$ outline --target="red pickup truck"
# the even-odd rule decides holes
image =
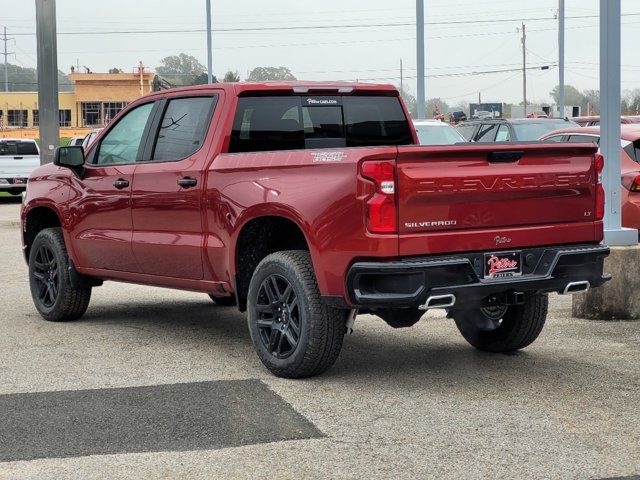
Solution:
[[[395,328],[413,325],[428,308],[446,309],[465,338],[478,349],[495,352],[516,350],[533,343],[545,323],[549,292],[574,293],[604,284],[603,261],[610,250],[602,245],[604,198],[599,178],[603,163],[593,144],[463,144],[421,147],[396,88],[379,84],[300,83],[218,84],[168,90],[139,98],[112,120],[85,152],[81,147],[60,147],[54,163],[40,167],[31,175],[22,212],[22,234],[33,300],[39,313],[49,321],[75,320],[86,312],[92,289],[107,279],[203,292],[220,305],[235,304],[248,314],[249,331],[258,356],[272,373],[286,378],[320,374],[334,363],[357,312],[373,312]]]

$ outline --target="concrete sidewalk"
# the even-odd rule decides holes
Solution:
[[[549,321],[537,342],[514,356],[480,353],[466,344],[452,323],[440,313],[429,313],[412,329],[393,330],[374,316],[359,316],[336,365],[323,376],[302,381],[282,380],[269,375],[253,352],[244,316],[234,309],[214,306],[206,295],[109,282],[95,290],[87,315],[79,322],[56,324],[42,321],[31,304],[26,269],[20,250],[19,203],[0,197],[0,251],[2,282],[2,312],[0,316],[0,405],[6,405],[0,417],[0,478],[303,478],[606,478],[640,474],[640,322],[604,322],[570,319],[571,299],[553,295]],[[52,440],[40,445],[36,455],[19,456],[35,448],[38,428]],[[71,427],[82,426],[75,434],[87,441],[64,444]]]

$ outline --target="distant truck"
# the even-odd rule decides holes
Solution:
[[[54,162],[32,173],[22,211],[22,236],[33,301],[40,314],[49,321],[76,320],[86,312],[93,289],[107,279],[208,293],[217,305],[235,304],[248,314],[248,328],[257,354],[268,370],[281,377],[305,377],[321,373],[334,363],[357,312],[372,312],[394,327],[411,327],[428,309],[446,309],[467,341],[483,351],[507,352],[524,348],[537,338],[547,318],[548,292],[575,293],[604,284],[603,261],[610,250],[600,244],[603,237],[604,193],[599,179],[604,165],[595,145],[522,143],[421,146],[397,89],[388,85],[295,82],[216,84],[181,88],[150,94],[129,104],[83,152],[83,147],[60,147]]]
[[[33,170],[40,166],[40,154],[38,145],[34,140],[28,139],[12,139],[6,138],[0,140],[0,192],[5,192],[15,195],[19,195],[26,190],[27,182],[30,175]]]

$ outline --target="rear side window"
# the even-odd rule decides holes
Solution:
[[[599,143],[599,137],[586,135],[572,135],[568,137],[568,142],[573,143]]]
[[[159,127],[157,138],[152,159],[157,161],[168,160],[178,160],[188,157],[200,149],[210,123],[211,116],[216,104],[217,97],[193,97],[173,99],[169,101]]]
[[[495,139],[496,142],[506,142],[510,141],[510,131],[508,125],[505,124],[501,124],[498,129]]]
[[[498,124],[483,124],[478,132],[476,138],[476,142],[492,142],[495,140]]]
[[[39,154],[37,146],[35,142],[10,142],[6,141],[4,142],[0,142],[0,156],[9,156],[32,155],[37,155]]]
[[[244,152],[323,148],[339,148],[344,147],[412,144],[413,140],[408,122],[397,97],[355,96],[264,96],[260,97],[239,97],[228,152]]]

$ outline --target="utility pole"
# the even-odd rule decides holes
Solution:
[[[425,111],[425,75],[424,34],[424,0],[416,0],[416,13],[417,63],[417,118],[422,119],[426,118]]]
[[[638,243],[638,235],[637,230],[623,228],[621,220],[621,189],[620,174],[621,170],[620,149],[621,128],[620,124],[621,108],[620,102],[621,98],[621,4],[620,0],[600,0],[600,90],[601,94],[600,107],[600,132],[601,136],[600,151],[604,157],[603,184],[605,192],[604,240],[609,245],[634,245]]]
[[[8,52],[7,42],[12,39],[7,37],[7,29],[8,28],[4,27],[4,36],[3,34],[4,49],[3,53],[4,57],[4,91],[7,92],[9,91],[8,72],[8,61],[7,59],[9,54],[10,56],[14,52]]]
[[[565,25],[565,0],[559,0],[559,8],[558,12],[559,22],[558,38],[559,62],[559,81],[558,104],[559,114],[560,118],[565,118],[564,82],[565,53],[564,51],[565,47],[564,43]]]
[[[527,93],[526,82],[526,36],[525,25],[523,22],[522,27],[522,35],[521,39],[522,47],[522,62],[523,84],[523,107],[524,117],[527,118],[527,98],[526,91]]]
[[[480,104],[482,103],[481,100],[481,93],[479,90],[478,95],[478,103],[480,109]]]
[[[53,162],[55,152],[55,148],[59,146],[60,139],[59,132],[58,74],[57,61],[56,18],[56,5],[55,0],[36,0],[37,73],[38,85],[39,133],[41,144],[40,160],[41,164]]]
[[[207,78],[209,84],[213,83],[212,62],[212,41],[211,18],[211,0],[206,0],[206,7],[207,47]]]

